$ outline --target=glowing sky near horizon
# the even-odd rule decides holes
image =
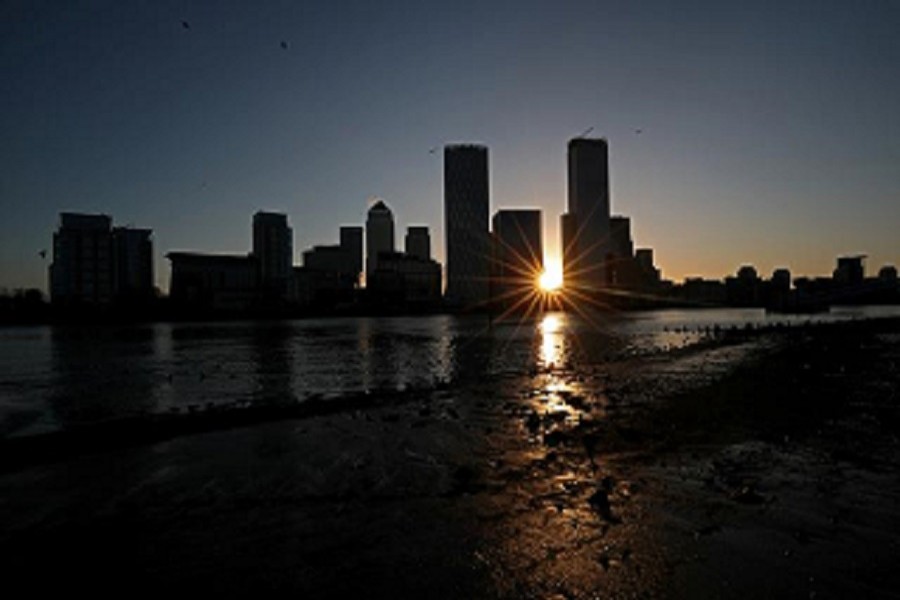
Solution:
[[[49,248],[60,211],[104,212],[117,222],[154,229],[157,283],[167,289],[169,250],[248,252],[251,214],[260,208],[285,211],[294,229],[295,262],[313,244],[336,243],[339,224],[364,224],[367,198],[381,196],[396,214],[398,245],[407,224],[429,224],[435,257],[443,261],[441,153],[429,150],[453,142],[479,142],[490,146],[492,213],[500,208],[537,207],[544,211],[545,247],[552,263],[559,252],[558,219],[566,206],[566,142],[589,127],[610,141],[613,213],[630,215],[636,247],[653,247],[664,277],[723,276],[750,262],[765,275],[783,265],[796,274],[829,274],[839,253],[868,253],[870,274],[886,263],[900,264],[900,118],[900,5],[891,1],[729,2],[293,2],[161,2],[8,2],[0,10],[0,132],[0,287],[46,287],[46,263],[37,252]]]

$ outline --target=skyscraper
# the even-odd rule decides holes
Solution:
[[[610,193],[607,140],[601,139],[577,138],[570,141],[568,147],[568,215],[572,221],[569,229],[573,238],[564,241],[564,247],[569,249],[570,254],[567,266],[569,272],[565,273],[566,281],[583,290],[595,291],[601,288],[605,280],[604,266],[610,246]]]
[[[531,284],[543,272],[542,224],[541,211],[536,209],[507,209],[498,211],[493,218],[492,227],[497,246],[497,250],[494,255],[496,262],[504,273],[527,273],[531,278]]]
[[[492,295],[501,305],[520,304],[533,293],[543,269],[542,224],[541,211],[534,209],[499,210],[493,217],[492,228],[494,243],[492,278]]]
[[[431,259],[430,250],[430,236],[428,226],[408,226],[405,240],[405,253],[412,256],[425,260]]]
[[[293,262],[292,231],[289,225],[285,214],[260,211],[253,215],[253,246],[252,255],[258,263],[260,284],[265,295],[272,299],[284,299],[286,295]]]
[[[488,228],[489,214],[489,187],[488,148],[481,145],[447,145],[444,150],[444,192],[446,259],[446,297],[449,302],[462,306],[484,305],[488,298],[490,243]]]
[[[340,246],[347,255],[347,268],[349,273],[353,276],[354,280],[358,282],[363,266],[363,228],[360,226],[341,226],[339,234]]]
[[[562,240],[562,256],[563,286],[566,287],[570,286],[577,287],[576,276],[575,272],[576,268],[575,260],[577,256],[575,245],[576,237],[576,224],[574,215],[566,213],[560,216],[560,229]]]
[[[366,273],[368,282],[378,267],[378,255],[383,252],[394,252],[394,222],[392,212],[383,201],[379,200],[368,210],[366,225]]]

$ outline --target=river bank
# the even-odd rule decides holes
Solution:
[[[0,541],[11,581],[39,592],[90,590],[102,595],[181,591],[230,596],[294,591],[322,598],[348,595],[440,598],[743,597],[799,595],[806,597],[893,596],[900,587],[893,565],[900,525],[900,443],[897,439],[900,320],[876,320],[757,332],[660,353],[591,364],[553,360],[552,337],[541,365],[526,372],[514,369],[485,378],[460,379],[449,386],[406,393],[400,401],[350,403],[343,409],[91,450],[70,458],[20,466],[0,476]]]

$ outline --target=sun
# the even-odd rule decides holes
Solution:
[[[548,292],[554,292],[559,290],[562,286],[562,274],[561,269],[554,268],[553,266],[549,266],[538,278],[538,285],[541,291]]]

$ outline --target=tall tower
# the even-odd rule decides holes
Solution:
[[[444,150],[444,198],[446,253],[446,298],[452,303],[468,307],[485,304],[488,299],[490,241],[488,229],[489,217],[489,185],[488,150],[486,146],[461,144],[446,146]]]
[[[493,218],[493,231],[497,246],[494,254],[496,267],[505,277],[514,276],[527,280],[528,285],[533,286],[543,270],[542,221],[540,209],[506,209],[496,212]]]
[[[287,293],[288,283],[291,276],[293,259],[292,236],[292,230],[288,225],[286,214],[260,211],[253,215],[253,249],[252,254],[258,265],[260,282],[265,294],[273,299],[283,299]]]
[[[423,260],[428,260],[431,258],[430,251],[430,236],[428,226],[408,226],[405,238],[405,253],[411,256],[414,256]]]
[[[531,296],[543,271],[542,224],[541,211],[536,209],[499,210],[494,216],[492,224],[494,244],[492,276],[492,290],[493,300],[503,306],[511,305],[526,309],[531,307],[522,303]]]
[[[585,291],[595,291],[601,288],[605,280],[605,262],[610,249],[610,193],[607,140],[603,139],[576,138],[570,141],[568,147],[568,210],[571,239],[563,241],[570,254],[567,266],[569,272],[564,274],[567,282]]]
[[[340,248],[345,252],[347,263],[345,268],[348,274],[352,275],[354,280],[358,282],[363,266],[363,228],[360,226],[341,226],[339,231]]]
[[[378,267],[378,255],[383,252],[394,252],[394,224],[392,212],[384,202],[380,200],[368,210],[366,225],[366,268],[367,282],[371,281],[371,277]]]

